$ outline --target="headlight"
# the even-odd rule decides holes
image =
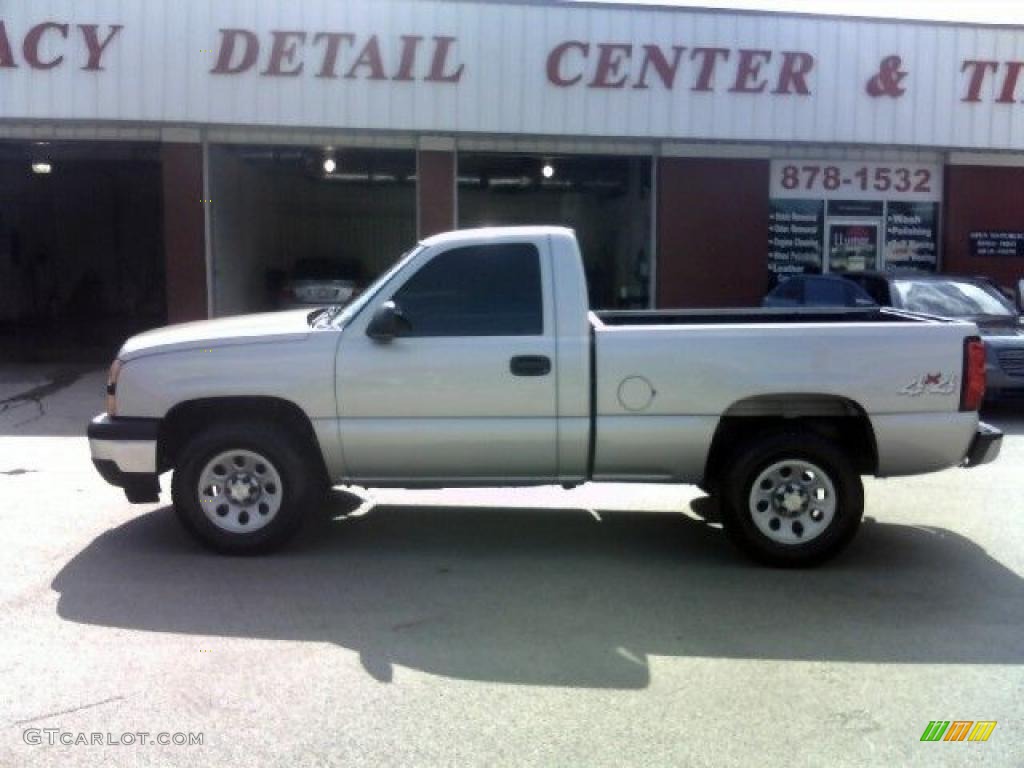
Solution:
[[[123,365],[121,360],[115,359],[111,366],[109,371],[106,392],[106,410],[108,415],[112,417],[116,416],[116,389],[119,376]]]

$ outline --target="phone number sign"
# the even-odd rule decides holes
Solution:
[[[887,200],[925,202],[937,202],[941,200],[942,182],[942,169],[941,165],[893,162],[885,163],[850,161],[773,160],[771,164],[771,181],[770,196],[774,199],[802,199]]]

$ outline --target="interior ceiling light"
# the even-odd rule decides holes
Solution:
[[[52,173],[52,165],[48,162],[33,162],[31,167],[34,174],[41,174],[43,175]]]

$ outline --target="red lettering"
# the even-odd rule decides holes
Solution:
[[[990,70],[994,73],[998,68],[999,64],[995,61],[973,60],[965,60],[962,65],[961,70],[962,73],[970,69],[971,73],[967,94],[962,99],[963,102],[980,102],[980,91],[984,81],[986,73]]]
[[[358,57],[344,77],[348,79],[356,79],[358,70],[365,67],[369,69],[368,79],[375,80],[382,80],[387,79],[385,74],[377,35],[372,35],[364,46]]]
[[[392,79],[396,81],[412,81],[414,78],[413,72],[417,56],[418,47],[420,43],[424,38],[422,36],[408,35],[401,36],[402,44],[402,50],[399,68],[397,73]]]
[[[265,76],[275,76],[292,77],[300,75],[304,68],[304,61],[295,62],[299,44],[305,44],[306,33],[298,31],[271,31],[273,40],[269,62],[266,68],[261,74]],[[291,69],[284,69],[284,64],[293,65]]]
[[[740,49],[735,81],[729,92],[738,93],[762,93],[767,86],[767,81],[763,79],[758,80],[761,75],[761,67],[771,59],[771,52],[766,50],[748,49]]]
[[[796,93],[802,95],[809,95],[810,90],[807,84],[806,78],[813,68],[815,61],[812,55],[804,52],[782,51],[783,60],[780,71],[777,86],[771,93],[776,94],[785,94]]]
[[[687,49],[683,46],[673,46],[673,59],[670,63],[659,46],[651,45],[643,46],[645,54],[639,77],[633,88],[638,89],[648,89],[646,80],[649,68],[652,65],[666,88],[672,90],[683,52]]]
[[[560,87],[568,87],[579,83],[582,79],[582,74],[567,78],[562,75],[562,62],[566,54],[573,49],[579,50],[585,59],[589,54],[590,45],[579,41],[566,41],[555,47],[548,56],[547,63],[547,79],[553,84]]]
[[[729,49],[717,48],[698,47],[693,49],[690,56],[691,60],[701,59],[701,66],[696,83],[691,90],[698,92],[710,92],[713,88],[713,78],[715,66],[719,57],[724,60],[728,60],[730,53]]]
[[[67,39],[70,25],[51,22],[45,22],[31,27],[25,38],[23,45],[23,55],[30,67],[34,69],[48,70],[58,66],[64,61],[64,56],[60,55],[44,63],[40,58],[39,45],[44,34],[50,30],[58,31],[63,38]]]
[[[0,67],[7,68],[18,68],[15,62],[4,22],[0,20]]]
[[[999,98],[995,99],[997,103],[1014,103],[1016,90],[1020,73],[1024,66],[1024,62],[1018,61],[1006,62],[1007,71],[1000,94]]]
[[[321,68],[316,77],[332,79],[337,78],[336,67],[341,42],[355,43],[355,35],[348,33],[319,33],[314,36],[313,45],[317,45],[323,40],[327,40],[327,45],[325,50]]]
[[[88,50],[88,63],[81,69],[85,71],[103,71],[102,57],[106,49],[123,27],[122,25],[111,25],[109,33],[103,41],[99,41],[98,30],[98,25],[91,24],[87,25],[78,25],[81,31]]]
[[[252,68],[257,61],[259,53],[259,40],[256,34],[248,30],[242,29],[221,29],[221,45],[216,66],[211,70],[211,74],[239,74]],[[244,48],[241,59],[237,64],[233,64],[235,56],[236,43],[239,39],[244,41]]]
[[[447,60],[452,46],[456,42],[456,38],[448,36],[434,36],[435,48],[430,71],[425,80],[429,82],[444,82],[455,83],[459,82],[466,66],[461,63],[455,71],[445,74]]]
[[[599,55],[595,75],[587,87],[594,88],[622,88],[627,80],[627,74],[619,75],[620,67],[631,55],[633,45],[617,43],[603,43],[598,45]]]

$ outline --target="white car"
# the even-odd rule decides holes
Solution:
[[[841,551],[857,530],[864,507],[861,475],[908,475],[991,461],[998,455],[1002,434],[978,421],[985,386],[985,351],[974,323],[936,320],[890,309],[589,312],[579,248],[571,231],[547,226],[454,232],[422,241],[348,307],[246,316],[167,327],[129,339],[111,369],[107,411],[88,427],[93,460],[102,475],[137,503],[157,500],[159,474],[173,469],[172,501],[183,524],[204,543],[226,553],[264,552],[286,543],[328,485],[424,487],[559,484],[571,486],[590,481],[696,483],[720,499],[725,530],[744,551],[765,562],[794,566],[819,562]]]

